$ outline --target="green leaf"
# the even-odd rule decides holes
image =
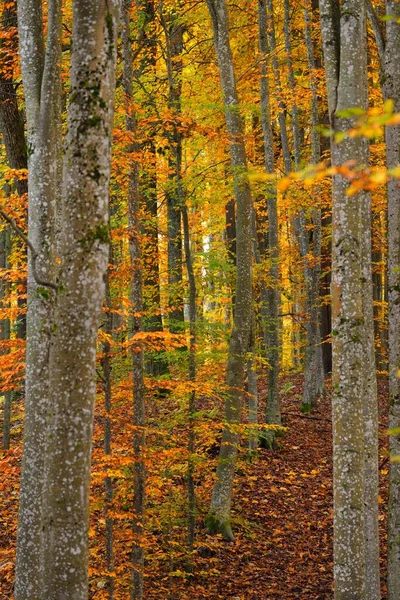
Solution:
[[[399,435],[400,433],[400,427],[396,427],[388,430],[387,434],[390,435]]]
[[[366,114],[366,110],[360,107],[353,107],[346,109],[340,110],[336,112],[336,115],[342,118],[346,118],[357,117],[362,116]]]

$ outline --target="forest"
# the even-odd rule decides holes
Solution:
[[[0,0],[0,600],[400,600],[400,1],[392,0]]]

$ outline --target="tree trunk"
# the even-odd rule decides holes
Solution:
[[[333,258],[332,269],[333,355],[333,400],[334,486],[334,538],[335,600],[364,599],[376,600],[380,597],[377,525],[377,408],[375,370],[373,357],[370,225],[370,201],[368,193],[362,191],[351,196],[345,195],[350,182],[341,175],[336,175],[333,180]],[[365,4],[363,0],[347,0],[340,5],[337,1],[320,0],[320,11],[331,126],[337,131],[345,131],[354,126],[354,118],[341,116],[340,111],[358,107],[365,109],[367,105],[367,82]],[[362,138],[346,138],[339,144],[332,143],[332,164],[339,166],[352,159],[362,166],[368,165],[368,142]]]
[[[44,476],[44,460],[46,455],[48,418],[50,408],[49,359],[54,296],[52,288],[37,283],[37,274],[44,280],[54,285],[55,275],[55,215],[58,190],[59,110],[61,39],[61,8],[56,0],[49,5],[46,57],[44,49],[41,1],[37,0],[19,0],[18,5],[18,18],[20,49],[28,129],[29,167],[28,186],[29,190],[28,233],[30,241],[38,254],[37,259],[30,250],[28,256],[28,290],[24,443],[18,525],[15,600],[27,600],[42,597],[43,555],[44,548],[42,522],[44,514],[42,510]]]
[[[16,87],[14,80],[14,73],[13,62],[18,51],[17,20],[17,10],[16,3],[3,3],[1,23],[2,37],[0,45],[0,59],[2,66],[2,71],[0,77],[0,128],[6,153],[7,162],[11,169],[27,169],[27,155],[23,116],[18,106]],[[12,399],[17,394],[13,391],[6,391],[4,396],[3,443],[3,449],[8,449],[10,442],[11,410]],[[7,229],[4,232],[4,268],[8,268],[12,245],[11,231]],[[19,314],[17,322],[17,338],[26,339],[26,314]],[[17,177],[15,183],[17,191],[20,196],[27,194],[28,189],[26,180]],[[3,339],[10,339],[10,321],[4,322],[2,335]],[[26,305],[25,300],[19,295],[18,300],[18,307],[23,311]],[[6,284],[7,294],[10,287]],[[8,331],[8,338],[4,337]]]
[[[182,332],[184,321],[182,280],[182,261],[181,200],[178,187],[181,175],[182,157],[182,136],[180,131],[181,103],[182,85],[181,81],[182,73],[183,27],[177,14],[172,10],[166,19],[163,13],[163,5],[161,1],[160,10],[166,38],[166,57],[169,88],[169,108],[172,114],[172,122],[168,126],[166,134],[169,143],[168,158],[168,179],[166,192],[168,233],[168,277],[169,299],[169,315],[170,331],[176,333]]]
[[[321,207],[316,196],[312,213],[313,231],[313,254],[314,266],[312,270],[312,290],[310,295],[312,299],[310,303],[311,311],[310,320],[313,328],[311,334],[314,339],[312,346],[314,354],[313,358],[315,362],[315,384],[314,393],[312,385],[308,388],[313,392],[307,396],[311,401],[317,397],[325,393],[325,377],[320,323],[321,319],[321,310],[319,294],[321,274],[322,246],[322,220]],[[317,67],[314,54],[314,46],[312,38],[312,21],[310,12],[306,6],[304,11],[305,37],[308,67],[310,72],[311,106],[311,154],[310,163],[317,166],[321,159],[321,141],[318,129],[320,122],[319,117],[316,72]],[[320,191],[317,187],[316,194],[319,198]]]
[[[212,532],[220,531],[227,540],[234,540],[230,522],[230,515],[233,480],[235,469],[239,436],[236,426],[240,422],[244,377],[252,314],[252,268],[251,264],[252,250],[251,246],[252,232],[252,201],[248,176],[244,139],[244,125],[240,113],[232,55],[230,46],[227,8],[225,0],[207,0],[213,26],[214,38],[224,102],[226,124],[228,133],[236,203],[236,231],[237,235],[236,248],[236,295],[234,323],[229,345],[229,353],[226,378],[227,384],[227,396],[225,404],[225,422],[210,510],[207,519],[208,530]]]
[[[111,456],[112,424],[111,418],[112,402],[112,365],[111,344],[108,337],[103,342],[101,363],[102,371],[102,379],[104,394],[104,408],[105,412],[104,423],[104,452],[105,456]],[[114,523],[109,511],[112,511],[113,491],[113,487],[112,478],[107,475],[104,480],[105,492],[104,506],[106,543],[106,566],[109,573],[114,572]],[[105,307],[106,313],[104,321],[104,333],[112,338],[114,328],[110,287],[110,270],[108,267],[105,279]],[[114,594],[114,576],[106,575],[106,587],[108,600],[113,600]],[[112,253],[110,248],[110,265],[112,262],[111,258]]]
[[[3,419],[2,446],[3,450],[8,450],[10,446],[11,407],[11,391],[6,389],[2,390],[3,402]],[[0,269],[9,269],[10,242],[10,232],[9,227],[0,232]],[[2,276],[0,279],[0,307],[4,310],[7,306],[9,290],[9,283],[6,277]],[[0,339],[2,342],[10,339],[10,321],[7,317],[0,321]],[[0,349],[1,354],[7,353],[7,349]]]
[[[189,381],[193,384],[193,388],[189,395],[189,415],[188,469],[187,475],[188,489],[188,544],[191,552],[193,549],[195,534],[196,503],[194,473],[195,463],[195,422],[196,400],[196,392],[194,387],[196,380],[196,344],[197,340],[196,327],[196,299],[197,295],[192,253],[190,246],[190,235],[188,215],[186,204],[182,201],[182,214],[184,233],[184,240],[185,256],[189,286],[189,334],[190,338],[189,351]]]
[[[261,294],[261,312],[265,337],[265,341],[267,364],[268,393],[265,424],[281,424],[279,388],[280,359],[279,354],[279,311],[280,303],[279,280],[279,233],[277,203],[277,192],[274,183],[269,183],[267,189],[268,228],[267,245],[270,264],[269,273],[269,286],[262,285]],[[262,60],[260,70],[260,100],[261,122],[263,131],[265,171],[269,174],[275,174],[274,148],[271,123],[270,94],[267,63],[269,51],[267,36],[267,23],[266,0],[258,0],[259,48]],[[275,446],[275,431],[266,429],[262,435],[262,443],[271,449]]]
[[[132,354],[133,398],[133,424],[134,428],[133,439],[134,462],[133,469],[133,493],[134,497],[132,526],[134,537],[132,551],[132,577],[131,600],[141,600],[143,596],[143,579],[144,557],[143,537],[144,531],[145,479],[146,475],[143,454],[145,446],[145,399],[143,350],[134,344]],[[132,304],[131,334],[133,338],[142,331],[143,293],[141,234],[139,186],[139,163],[131,157],[128,187],[129,246],[132,274],[130,295]],[[137,121],[132,102],[133,68],[133,59],[130,35],[130,16],[132,0],[124,0],[122,22],[123,59],[124,63],[123,82],[126,101],[126,128],[135,138],[137,134]],[[137,142],[133,143],[129,149],[129,153],[137,153],[139,149]]]
[[[156,134],[151,128],[141,145],[141,150],[148,159],[142,167],[142,172],[140,176],[139,189],[142,202],[146,210],[146,216],[142,225],[145,238],[142,246],[144,278],[143,285],[143,299],[144,307],[143,330],[151,332],[163,332],[163,323],[161,311],[159,261],[158,228],[157,173]],[[156,79],[157,40],[155,28],[155,11],[154,0],[138,0],[137,7],[139,14],[138,18],[137,47],[136,53],[141,52],[139,67],[133,72],[134,82],[140,89],[146,79]],[[146,352],[144,358],[146,371],[153,376],[165,375],[168,371],[168,363],[164,351],[159,352]],[[151,117],[156,116],[157,112],[155,94],[148,98],[147,114]],[[140,132],[140,120],[138,121],[139,137],[144,134]]]
[[[305,211],[301,208],[294,219],[294,226],[299,246],[300,255],[302,259],[306,296],[306,327],[305,372],[302,407],[304,411],[308,412],[315,406],[318,397],[322,391],[320,387],[320,368],[318,347],[320,343],[318,309],[318,289],[317,268],[312,266],[310,259],[310,251]],[[290,8],[289,0],[284,0],[284,11],[285,21],[284,28],[287,59],[289,86],[294,99],[296,85],[293,67],[291,41]],[[299,123],[299,111],[295,101],[291,108],[292,117],[294,160],[294,166],[297,171],[301,164],[301,139]],[[313,127],[314,131],[318,121]],[[316,95],[313,101],[316,102]]]
[[[73,21],[70,93],[63,182],[61,257],[59,281],[49,360],[50,386],[50,415],[44,471],[43,515],[42,522],[44,541],[43,586],[40,597],[50,600],[88,600],[88,532],[90,467],[94,404],[96,392],[95,368],[96,362],[96,341],[104,293],[104,278],[108,262],[108,199],[117,35],[118,2],[91,0],[75,0],[73,6]]]
[[[399,376],[400,358],[400,342],[399,338],[400,324],[400,191],[399,180],[391,179],[388,184],[388,282],[389,294],[388,298],[389,306],[389,394],[390,398],[389,423],[391,428],[400,426],[400,380]],[[400,586],[400,463],[391,463],[390,469],[389,516],[388,549],[388,600],[394,600],[398,597]],[[386,22],[386,47],[384,59],[384,91],[385,99],[393,99],[395,112],[400,112],[400,75],[399,71],[400,57],[400,4],[395,0],[386,0],[386,14],[392,18]],[[387,167],[392,168],[400,164],[400,125],[386,127],[386,147]],[[390,436],[390,452],[392,456],[400,454],[400,436]]]

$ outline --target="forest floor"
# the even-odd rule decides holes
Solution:
[[[275,451],[259,450],[257,457],[247,461],[243,450],[238,466],[233,504],[233,522],[236,539],[235,543],[227,543],[219,537],[207,536],[203,525],[199,522],[190,578],[176,568],[175,576],[168,575],[168,568],[160,570],[160,563],[149,560],[146,567],[146,600],[185,600],[189,599],[228,600],[332,600],[332,447],[330,399],[320,399],[317,409],[310,415],[303,415],[300,410],[302,378],[291,377],[286,379],[287,389],[282,398],[282,413],[287,430],[280,440],[280,449]],[[0,600],[12,599],[12,588],[19,466],[22,448],[18,445],[2,456],[2,468],[0,474]],[[380,385],[381,443],[380,461],[381,467],[381,513],[380,517],[382,548],[382,599],[386,598],[385,587],[386,504],[387,490],[386,428],[387,388],[382,381]],[[264,383],[260,383],[260,396],[265,397]],[[123,592],[118,598],[126,599]],[[92,598],[101,597],[95,593]]]
[[[300,410],[302,385],[300,376],[286,379],[292,388],[282,397],[282,409],[284,424],[288,429],[280,441],[281,448],[276,451],[259,450],[258,457],[250,463],[241,460],[236,479],[233,515],[236,539],[235,543],[227,543],[220,539],[204,536],[213,552],[213,557],[196,558],[195,571],[203,573],[178,588],[174,586],[169,597],[184,600],[191,598],[206,598],[210,600],[331,600],[333,596],[333,518],[331,406],[329,397],[320,400],[317,409],[310,415],[303,415]],[[387,472],[387,390],[384,382],[379,383],[381,424],[380,475],[381,479],[380,502],[382,586],[382,599],[386,598],[385,577]],[[162,598],[155,591],[149,598]],[[260,397],[266,397],[261,382]]]

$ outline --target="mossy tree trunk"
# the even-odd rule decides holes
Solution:
[[[362,599],[375,600],[380,599],[379,584],[378,498],[377,479],[377,410],[376,381],[373,340],[370,226],[370,198],[364,190],[348,197],[349,182],[342,174],[333,178],[333,246],[332,277],[333,361],[333,400],[334,488],[334,567],[336,600]],[[354,126],[355,117],[340,113],[356,107],[367,108],[366,13],[364,0],[346,0],[339,5],[339,1],[319,0],[330,117],[332,128],[339,131],[346,131]],[[340,165],[355,159],[361,167],[369,165],[368,140],[345,138],[340,144],[332,143],[332,160],[334,165]]]
[[[62,192],[62,207],[60,244],[60,268],[49,356],[49,420],[44,468],[43,513],[41,523],[43,534],[43,584],[39,597],[48,600],[88,600],[88,547],[89,491],[94,402],[96,394],[96,342],[105,288],[104,277],[108,264],[108,194],[115,81],[115,72],[119,3],[108,0],[75,0],[73,4],[73,20],[70,91]]]
[[[221,532],[227,540],[233,540],[230,518],[233,480],[235,469],[239,437],[237,427],[240,421],[244,378],[252,315],[252,201],[248,175],[244,139],[244,126],[240,111],[232,55],[230,45],[227,6],[225,0],[206,0],[212,20],[215,47],[217,55],[225,113],[234,183],[234,189],[236,204],[236,292],[234,322],[229,344],[229,352],[226,376],[227,388],[225,406],[225,420],[215,482],[213,489],[210,509],[207,519],[208,530],[212,532]]]

